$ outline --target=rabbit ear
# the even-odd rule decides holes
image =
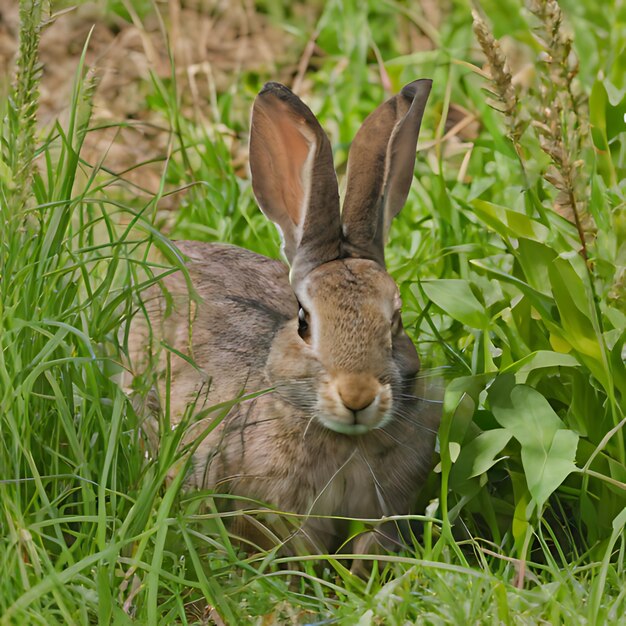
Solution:
[[[264,214],[277,225],[282,235],[284,252],[292,267],[297,260],[299,268],[305,271],[325,262],[338,258],[341,232],[338,189],[330,142],[310,109],[286,87],[277,83],[267,83],[256,98],[252,112],[250,142],[250,163],[253,190]]]
[[[373,259],[384,266],[384,245],[391,221],[404,205],[412,182],[416,153],[417,140],[424,110],[431,89],[432,81],[428,79],[419,79],[405,86],[400,93],[385,102],[366,118],[353,141],[349,154],[347,187],[342,216],[345,253],[349,256]]]

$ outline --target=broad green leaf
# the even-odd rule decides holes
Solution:
[[[557,353],[568,354],[572,351],[572,347],[570,343],[563,338],[559,333],[552,332],[549,337],[550,345]]]
[[[523,213],[509,209],[481,199],[475,199],[470,203],[476,215],[488,226],[503,237],[510,237],[517,238],[522,237],[538,241],[545,241],[549,234],[549,230],[542,224]]]
[[[556,259],[549,269],[549,275],[553,293],[561,318],[562,339],[566,341],[580,354],[586,357],[585,363],[606,388],[608,384],[606,371],[604,366],[601,342],[602,338],[598,336],[591,319],[593,315],[582,281],[569,262],[564,259]],[[550,328],[554,332],[558,329]]]
[[[507,444],[511,438],[511,434],[504,429],[495,429],[482,433],[466,447],[470,448],[471,444],[475,444],[475,449],[469,451],[473,453],[473,462],[470,477],[477,476],[485,472],[502,459],[496,457]]]
[[[526,296],[533,307],[545,318],[550,318],[550,308],[553,304],[553,299],[538,291],[523,281],[500,270],[491,266],[487,263],[488,259],[470,259],[470,265],[496,279],[510,284],[516,287]]]
[[[449,445],[449,450],[450,458],[453,463],[455,463],[458,457],[461,450],[461,447],[459,443],[450,440]]]
[[[515,385],[511,375],[506,375],[498,378],[490,388],[488,394],[492,411],[499,424],[506,429],[518,440],[522,447],[521,456],[527,482],[533,501],[541,508],[547,499],[576,467],[574,462],[578,441],[578,435],[572,431],[567,430],[546,399],[536,390],[525,385]]]
[[[587,271],[584,260],[579,255],[574,255],[568,258],[560,257],[555,259],[550,265],[547,276],[552,284],[555,282],[555,278],[559,276],[562,283],[566,285],[572,302],[583,315],[590,320],[593,318],[592,305],[593,296],[590,289],[587,288],[588,278]]]
[[[598,237],[602,237],[606,233],[611,233],[611,211],[608,200],[608,191],[604,180],[597,171],[598,165],[596,163],[596,170],[592,176],[590,183],[591,189],[591,196],[588,204],[588,208],[598,228]]]
[[[554,434],[551,441],[538,439],[531,444],[522,446],[521,457],[526,474],[529,490],[540,509],[548,498],[571,472],[577,470],[574,461],[579,437],[574,431],[559,429]],[[550,407],[546,400],[545,406]]]
[[[485,330],[489,327],[489,318],[483,306],[474,295],[467,280],[455,279],[433,280],[423,281],[421,285],[428,298],[453,318],[470,327]]]
[[[544,368],[563,367],[576,367],[581,365],[576,358],[568,354],[564,354],[560,352],[554,352],[547,350],[540,350],[530,354],[501,370],[501,373],[515,373],[515,377],[516,383],[521,384],[525,383],[530,373],[535,370]]]
[[[556,252],[551,248],[536,241],[525,238],[520,238],[518,244],[518,251],[516,257],[522,269],[527,283],[536,290],[547,295],[551,295],[550,284],[548,273],[548,269],[557,256]]]
[[[500,428],[483,432],[462,448],[461,452],[451,470],[450,483],[453,487],[457,484],[484,473],[500,460],[497,456],[513,436],[508,430]]]
[[[493,374],[481,374],[481,375],[456,378],[448,384],[444,396],[442,422],[439,433],[442,446],[446,446],[451,441],[462,444],[473,415],[475,407],[479,404],[479,395],[489,381],[493,379]]]
[[[617,182],[617,178],[614,166],[612,160],[607,135],[606,112],[608,104],[608,95],[605,87],[601,80],[596,80],[592,87],[589,102],[589,113],[591,125],[591,134],[596,149],[597,168],[607,186],[614,186]]]

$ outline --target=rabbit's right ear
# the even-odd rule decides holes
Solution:
[[[252,111],[250,138],[250,163],[253,191],[264,214],[277,225],[282,235],[284,252],[294,271],[296,264],[303,273],[322,263],[338,258],[341,232],[338,188],[330,143],[319,123],[308,107],[286,87],[278,83],[267,83],[257,96]]]
[[[366,118],[354,139],[349,152],[347,186],[342,215],[344,242],[344,251],[347,255],[374,260],[384,267],[384,246],[391,221],[404,206],[412,181],[416,155],[416,144],[426,103],[431,89],[432,81],[428,79],[419,79],[405,86],[400,93],[385,102]]]

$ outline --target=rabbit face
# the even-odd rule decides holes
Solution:
[[[297,318],[285,328],[283,341],[278,340],[268,365],[269,381],[310,419],[314,419],[330,430],[347,435],[362,435],[373,429],[382,427],[393,418],[395,404],[394,395],[401,396],[403,388],[419,369],[419,361],[412,343],[402,328],[400,313],[400,297],[393,279],[374,261],[348,258],[329,262],[316,268],[294,286],[300,309]]]

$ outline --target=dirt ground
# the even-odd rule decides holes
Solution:
[[[210,118],[216,95],[232,87],[241,71],[256,71],[292,86],[302,95],[307,91],[306,74],[323,52],[315,45],[314,32],[324,2],[295,2],[290,5],[291,18],[301,24],[310,24],[309,31],[298,37],[257,9],[253,0],[157,0],[158,14],[136,15],[132,7],[140,4],[121,0],[131,18],[130,22],[103,8],[104,2],[87,2],[52,14],[41,35],[40,56],[42,67],[38,121],[44,131],[58,120],[62,123],[67,119],[73,83],[82,50],[87,40],[86,63],[96,80],[92,122],[81,155],[89,163],[101,163],[101,168],[118,176],[116,184],[124,184],[136,195],[154,196],[161,184],[163,161],[171,145],[170,123],[161,112],[147,105],[151,73],[161,79],[170,79],[174,66],[183,113],[208,125],[216,125],[220,121]],[[408,17],[400,26],[398,37],[406,52],[431,48],[435,45],[427,33],[440,27],[443,11],[439,0],[421,0],[421,11],[424,18],[421,28]],[[0,75],[11,76],[18,43],[19,23],[18,0],[0,0]],[[458,133],[475,135],[475,126],[468,129],[468,112],[452,106],[449,112],[448,128],[458,127]],[[232,130],[217,126],[217,130],[227,136],[233,135],[232,148],[234,163],[244,165],[247,158],[245,141],[238,141]],[[180,197],[162,198],[160,209],[172,209]]]
[[[86,55],[86,63],[97,80],[95,93],[92,126],[116,125],[89,132],[81,155],[89,162],[96,163],[103,159],[102,167],[123,177],[136,193],[154,194],[159,188],[162,170],[161,160],[167,153],[170,140],[169,122],[158,112],[147,107],[146,102],[151,72],[162,80],[171,77],[172,64],[167,51],[172,53],[184,113],[204,119],[211,114],[210,102],[214,95],[230,86],[235,75],[243,69],[273,74],[290,72],[289,59],[298,59],[298,43],[292,35],[275,26],[248,1],[182,2],[176,0],[158,3],[160,15],[137,16],[131,13],[132,23],[102,9],[101,4],[89,2],[52,15],[41,36],[40,59],[42,66],[38,120],[42,129],[67,118],[73,82],[82,50],[92,30]],[[0,0],[0,73],[10,77],[18,45],[19,15],[17,0]],[[132,2],[125,5],[132,13]]]

